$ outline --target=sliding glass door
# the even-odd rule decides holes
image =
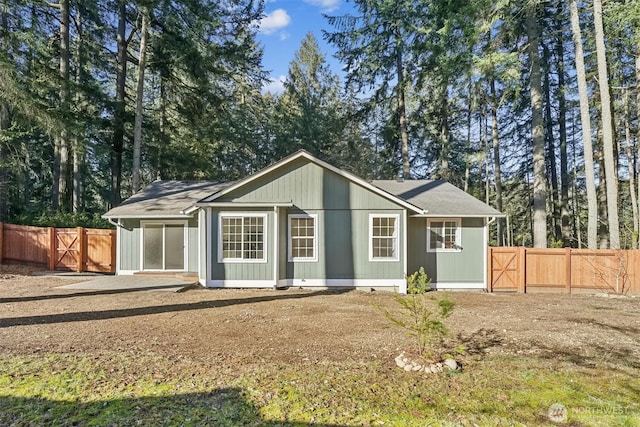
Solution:
[[[148,223],[143,225],[142,229],[143,233],[142,258],[143,270],[174,270],[181,271],[185,270],[186,246],[185,232],[187,227],[182,223]]]

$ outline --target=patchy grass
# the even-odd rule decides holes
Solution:
[[[314,423],[320,425],[505,425],[551,425],[546,411],[553,403],[561,403],[568,408],[567,425],[604,426],[640,426],[640,372],[633,368],[598,367],[586,368],[559,361],[542,360],[537,358],[493,355],[482,358],[467,358],[464,372],[426,376],[405,373],[387,364],[344,363],[256,364],[237,366],[210,366],[205,362],[182,358],[178,360],[151,354],[114,353],[95,356],[50,353],[29,356],[0,354],[0,425],[25,426],[68,426],[72,425],[103,426],[121,425],[166,426],[236,425],[293,426]]]

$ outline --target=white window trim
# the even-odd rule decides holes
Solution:
[[[400,240],[400,236],[399,232],[400,224],[400,218],[399,214],[373,213],[369,214],[368,235],[369,257],[369,262],[399,262]],[[396,257],[387,257],[383,258],[381,257],[375,258],[373,255],[373,218],[395,218],[395,226],[394,230],[395,244],[394,252]]]
[[[189,243],[188,239],[189,233],[188,220],[145,220],[140,222],[140,271],[166,271],[170,272],[175,271],[175,272],[188,271],[188,267],[189,255],[188,257]],[[163,229],[163,261],[162,259],[163,269],[144,269],[144,231],[146,225],[174,225],[176,224],[183,225],[184,233],[184,258],[183,269],[164,269],[165,259],[164,260],[165,241],[165,237],[164,226]]]
[[[289,214],[288,217],[288,262],[318,262],[318,214]],[[313,249],[314,257],[293,257],[292,252],[292,240],[293,240],[291,232],[291,220],[294,218],[312,218],[314,221],[314,226]]]
[[[460,217],[456,218],[427,218],[426,237],[426,252],[432,253],[437,252],[462,252],[462,241],[461,237],[462,225],[461,226],[462,221]],[[431,235],[430,231],[432,222],[456,222],[455,248],[438,248],[432,249],[430,243],[431,239]]]
[[[268,263],[268,216],[266,213],[244,212],[220,212],[218,215],[218,236],[217,240],[218,252],[218,263]],[[238,258],[223,258],[223,218],[226,217],[262,217],[263,219],[264,234],[263,247],[263,258],[250,259]]]

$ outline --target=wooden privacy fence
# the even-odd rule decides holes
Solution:
[[[114,273],[116,265],[116,230],[79,228],[34,227],[0,223],[0,264],[5,263],[27,264],[38,266],[52,270],[64,270]]]
[[[601,292],[619,294],[640,294],[640,250],[624,250],[549,249],[514,247],[488,247],[488,281],[489,291],[573,293],[588,293]]]

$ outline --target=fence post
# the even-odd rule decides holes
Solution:
[[[518,284],[519,288],[518,291],[522,293],[526,293],[526,248],[522,247],[517,247],[517,258]]]
[[[77,235],[78,247],[78,257],[76,269],[77,272],[81,272],[84,271],[85,258],[86,254],[85,235],[85,229],[82,227],[77,227],[76,231]]]
[[[117,231],[115,230],[110,230],[111,242],[111,264],[110,269],[112,273],[117,273],[117,267],[118,263],[117,256]]]
[[[53,227],[48,227],[49,235],[49,256],[48,269],[51,271],[55,270],[55,266],[57,255],[55,228]]]
[[[3,224],[4,223],[0,222],[0,264],[4,263],[3,262]]]
[[[486,273],[487,281],[487,292],[493,292],[493,287],[492,260],[492,255],[493,249],[490,245],[488,248],[487,255],[487,269]]]
[[[565,247],[565,268],[566,292],[567,294],[571,294],[572,282],[571,272],[572,258],[571,248],[567,247],[566,249]]]

